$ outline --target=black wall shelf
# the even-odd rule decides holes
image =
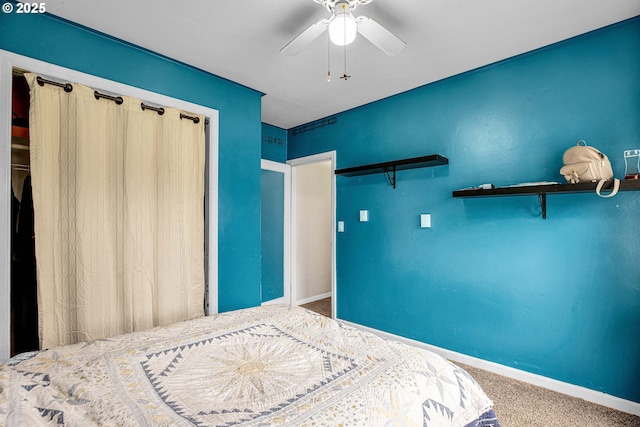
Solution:
[[[431,155],[418,157],[398,160],[346,168],[336,170],[335,174],[349,177],[380,173],[384,173],[387,177],[391,185],[396,189],[396,171],[401,170],[448,165],[448,159],[440,155],[435,154]]]
[[[597,182],[590,182],[588,183],[566,184],[552,184],[530,185],[499,187],[488,189],[483,189],[477,188],[457,190],[452,192],[452,196],[460,198],[487,197],[529,195],[537,195],[542,209],[542,218],[546,220],[546,194],[553,194],[582,193],[595,193]],[[640,180],[621,180],[619,191],[640,191]],[[610,191],[613,187],[613,181],[607,181],[602,188],[603,192]]]

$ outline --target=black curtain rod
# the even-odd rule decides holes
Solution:
[[[38,84],[43,87],[45,83],[48,84],[63,88],[67,93],[71,92],[73,90],[73,86],[71,84],[67,83],[65,84],[49,80],[43,79],[42,77],[38,76],[36,79]]]
[[[141,103],[141,107],[143,111],[148,109],[154,111],[158,113],[158,115],[163,115],[164,113],[164,108],[160,107],[155,107],[147,105],[143,103]]]
[[[194,124],[198,124],[200,120],[200,118],[196,116],[192,116],[182,113],[180,113],[180,118],[183,119],[193,120]],[[207,122],[204,123],[207,124]]]
[[[37,75],[36,81],[40,86],[44,86],[44,84],[50,84],[64,89],[68,93],[73,90],[73,86],[68,83],[61,83],[45,79]],[[113,101],[118,105],[123,104],[123,98],[120,96],[116,97],[100,93],[98,91],[94,91],[94,95],[97,100],[101,98]],[[163,115],[165,110],[161,107],[155,107],[151,106],[141,103],[141,107],[143,111],[148,109],[156,112],[160,115]],[[192,116],[184,113],[180,113],[180,119],[187,119],[193,121],[194,124],[199,124],[200,118],[196,116]]]
[[[108,95],[97,92],[99,91],[94,91],[94,96],[98,101],[101,97],[102,98],[113,101],[118,105],[122,104],[123,102],[123,98],[119,96],[115,97]]]

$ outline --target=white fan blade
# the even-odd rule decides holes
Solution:
[[[360,16],[357,18],[358,28],[358,32],[364,37],[381,50],[388,56],[394,56],[400,53],[406,45],[406,43],[395,35],[372,19],[365,16]]]
[[[323,33],[327,30],[329,19],[323,19],[316,22],[309,27],[280,50],[280,54],[292,56],[298,54]]]

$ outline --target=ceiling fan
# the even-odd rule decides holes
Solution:
[[[281,54],[293,56],[299,53],[328,29],[331,41],[336,45],[343,46],[352,42],[359,33],[387,55],[392,56],[396,55],[404,49],[406,43],[371,18],[364,16],[354,17],[353,12],[358,5],[365,5],[374,0],[312,0],[324,6],[332,15],[328,18],[322,19],[314,23],[280,50]]]

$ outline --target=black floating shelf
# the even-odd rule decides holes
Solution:
[[[349,177],[373,174],[381,173],[385,173],[394,189],[396,186],[396,171],[445,165],[448,165],[448,159],[442,156],[436,154],[434,155],[425,156],[371,164],[335,170],[335,174]]]
[[[452,197],[462,198],[485,197],[507,196],[530,195],[538,195],[542,211],[542,218],[546,220],[546,194],[553,194],[584,193],[595,193],[597,182],[587,182],[589,183],[565,184],[552,184],[530,185],[499,187],[488,189],[481,189],[477,188],[457,190],[452,192]],[[620,183],[619,191],[640,191],[640,180],[621,180]],[[602,188],[603,193],[610,191],[613,187],[613,181],[607,181]]]

